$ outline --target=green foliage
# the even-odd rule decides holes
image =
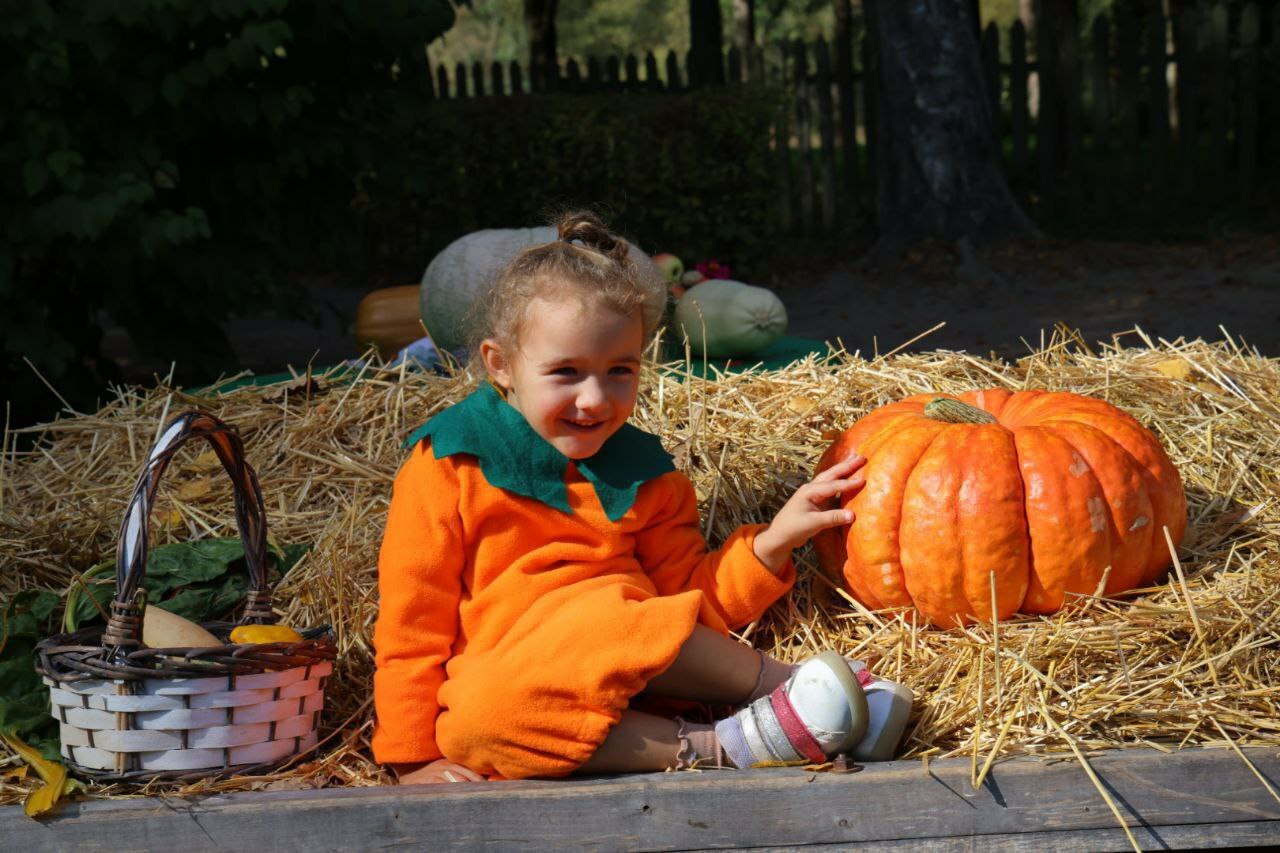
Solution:
[[[175,361],[188,378],[226,369],[230,350],[216,323],[236,311],[291,305],[290,271],[359,258],[364,243],[349,205],[354,177],[383,154],[363,137],[361,127],[418,95],[411,79],[422,70],[422,46],[452,25],[453,13],[449,0],[388,0],[373,13],[357,0],[157,0],[71,4],[35,0],[7,6],[0,23],[0,286],[1,372],[20,406],[36,386],[24,356],[65,393],[82,398],[100,388],[107,369],[96,361],[101,310],[125,326],[145,355]]]
[[[89,569],[64,600],[50,590],[27,589],[0,603],[0,731],[14,734],[41,750],[46,757],[59,758],[58,726],[50,715],[48,690],[33,667],[33,650],[40,639],[101,621],[101,613],[107,609],[115,588],[114,560]],[[150,601],[158,603],[166,610],[197,622],[224,619],[244,598],[248,585],[242,544],[239,539],[219,538],[162,545],[150,551],[143,585]],[[281,547],[268,546],[272,560],[271,579],[287,573],[310,548],[306,543]]]
[[[44,590],[24,590],[5,602],[0,602],[0,732],[17,735],[41,751],[46,758],[59,758],[58,729],[56,721],[50,716],[48,690],[32,666],[34,648],[39,639],[57,632],[53,614],[60,602],[57,594]]]
[[[649,251],[672,251],[690,260],[719,256],[745,275],[761,267],[776,231],[775,161],[769,146],[770,122],[782,102],[778,92],[744,85],[677,94],[546,95],[435,102],[410,126],[390,130],[403,138],[412,156],[388,164],[367,183],[372,213],[395,238],[385,249],[391,256],[428,258],[457,237],[476,229],[544,224],[560,208],[594,206],[618,229]]]

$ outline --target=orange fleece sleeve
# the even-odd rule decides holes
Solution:
[[[789,558],[776,574],[759,561],[753,550],[754,537],[768,525],[744,525],[729,536],[719,549],[710,552],[701,533],[696,494],[690,481],[681,472],[671,472],[654,483],[666,492],[646,527],[636,535],[635,551],[639,563],[653,581],[660,594],[669,595],[695,589],[702,591],[707,602],[729,629],[743,626],[759,618],[767,608],[791,587],[795,579],[795,567]]]
[[[384,763],[417,763],[442,757],[434,735],[439,708],[437,693],[445,678],[444,663],[449,659],[458,628],[463,564],[462,529],[458,510],[459,488],[456,473],[448,458],[436,461],[425,441],[416,448],[396,478],[379,559],[379,612],[374,632],[375,656],[374,694],[377,722],[372,743],[375,760]]]

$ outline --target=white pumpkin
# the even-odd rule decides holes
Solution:
[[[710,279],[689,288],[676,304],[674,315],[675,332],[688,339],[692,355],[718,358],[750,356],[782,337],[787,327],[786,310],[781,300],[771,290],[725,279]]]
[[[450,243],[427,266],[420,285],[419,302],[422,321],[437,347],[442,350],[456,350],[466,344],[467,326],[472,306],[499,271],[526,247],[556,240],[556,230],[549,226],[517,229],[490,229],[470,233]],[[661,281],[661,273],[645,253],[630,243],[630,259],[656,279]]]

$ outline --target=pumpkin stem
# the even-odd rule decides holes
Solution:
[[[932,400],[924,408],[924,416],[935,421],[950,423],[966,423],[979,424],[996,423],[997,419],[989,413],[979,408],[955,399],[938,397]]]

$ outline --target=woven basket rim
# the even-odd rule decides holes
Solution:
[[[220,646],[159,649],[142,647],[115,657],[99,641],[107,626],[95,625],[72,632],[50,636],[37,643],[35,650],[35,669],[42,675],[59,682],[77,681],[92,678],[138,681],[153,679],[234,676],[276,671],[336,660],[338,648],[330,635],[300,641],[254,644],[224,644]],[[226,636],[238,623],[218,621],[201,624],[216,636]]]

